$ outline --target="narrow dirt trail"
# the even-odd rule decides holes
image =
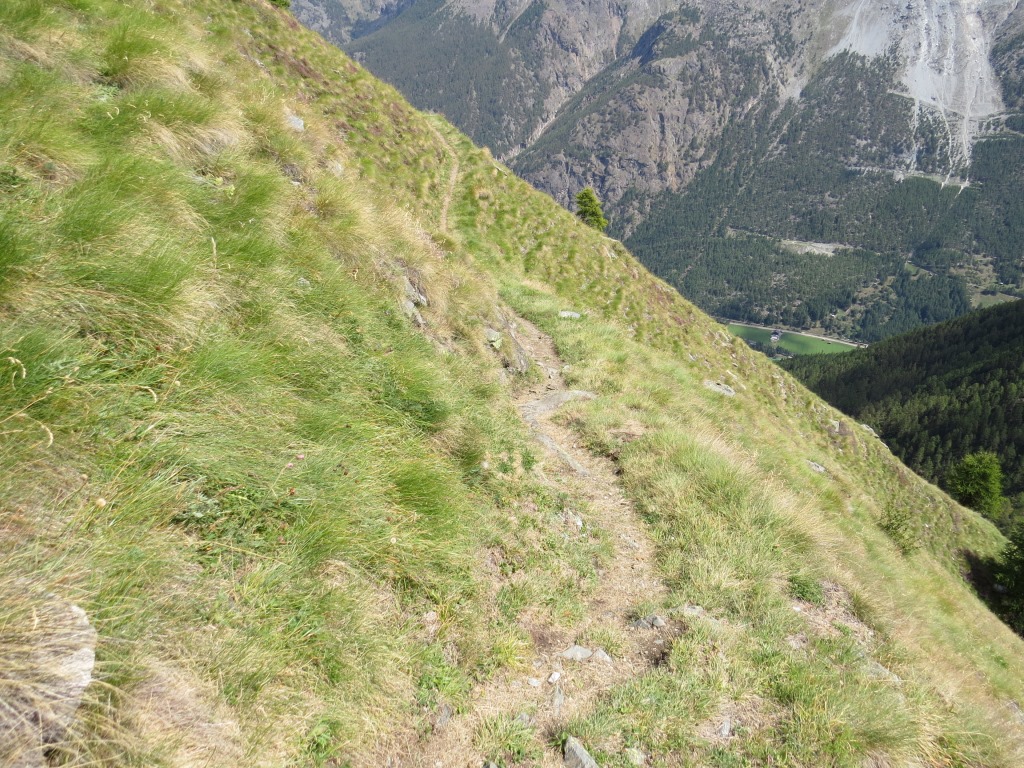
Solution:
[[[562,404],[593,396],[589,393],[568,389],[561,374],[562,364],[550,339],[527,321],[518,319],[516,336],[521,345],[543,371],[546,378],[516,399],[520,413],[548,454],[538,466],[544,483],[588,504],[583,524],[606,532],[614,553],[599,572],[599,584],[586,603],[584,619],[569,629],[545,623],[523,624],[534,639],[536,655],[528,670],[503,674],[474,690],[470,711],[453,717],[422,744],[422,752],[406,764],[426,768],[479,768],[484,758],[473,746],[474,734],[483,720],[499,715],[515,717],[525,714],[545,744],[572,718],[586,712],[600,694],[648,669],[666,655],[674,632],[671,622],[662,627],[633,627],[631,611],[641,604],[658,601],[665,591],[655,571],[654,549],[641,522],[617,482],[613,463],[580,447],[574,434],[550,419]],[[594,657],[578,662],[561,655],[578,640],[597,628],[618,634],[621,645],[606,659]],[[537,766],[563,766],[562,754],[547,746]]]
[[[441,231],[447,233],[448,229],[449,210],[453,199],[461,169],[457,153],[443,134],[432,124],[428,120],[428,126],[439,142],[446,148],[452,164],[449,174],[448,183],[442,203],[439,225]]]

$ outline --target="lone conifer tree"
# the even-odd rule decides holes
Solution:
[[[608,220],[604,217],[599,199],[591,187],[586,187],[577,194],[575,199],[577,208],[576,215],[586,224],[600,231],[604,231],[608,224]]]

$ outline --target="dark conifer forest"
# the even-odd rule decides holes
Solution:
[[[784,366],[834,406],[874,428],[897,456],[926,478],[943,486],[950,469],[966,455],[984,450],[997,453],[1004,475],[1003,492],[1010,500],[1018,518],[1024,508],[1024,302],[1016,301],[969,313],[958,319],[893,337],[868,348],[844,354],[809,356],[786,361]]]

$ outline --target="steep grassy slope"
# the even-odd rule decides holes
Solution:
[[[1012,302],[975,312],[956,320],[896,337],[866,349],[830,359],[791,361],[784,365],[821,396],[853,418],[870,423],[901,458],[923,476],[938,482],[966,454],[984,450],[996,452],[1001,457],[1008,497],[1024,493],[1024,404],[1020,392],[1024,363],[1024,303]]]
[[[448,719],[476,724],[466,755],[551,764],[561,736],[578,734],[606,765],[625,765],[624,747],[640,748],[657,764],[1016,765],[1024,754],[1024,733],[1012,702],[1024,695],[1020,642],[975,600],[957,574],[962,550],[994,555],[1004,542],[993,528],[905,470],[883,447],[647,274],[620,245],[584,227],[437,118],[417,114],[400,98],[268,3],[203,0],[16,0],[0,5],[0,543],[0,701],[32,701],[43,689],[34,654],[48,628],[38,618],[55,596],[82,605],[99,633],[96,672],[75,726],[50,751],[50,762],[79,765],[412,765]],[[514,394],[544,375],[521,359],[513,342],[515,313],[531,318],[555,340],[570,383],[597,395],[559,417],[583,444],[617,462],[622,489],[643,518],[665,590],[628,617],[663,612],[672,626],[650,663],[550,732],[524,725],[514,702],[497,715],[476,711],[476,696],[488,680],[522,680],[551,652],[537,625],[571,636],[622,551],[564,475],[568,470],[534,441],[513,407]],[[610,617],[602,641],[617,657],[625,617]]]

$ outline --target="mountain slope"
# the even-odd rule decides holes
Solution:
[[[25,764],[284,765],[480,764],[560,764],[559,734],[575,734],[603,765],[624,764],[632,748],[662,763],[1019,765],[1024,739],[1015,704],[1024,694],[1020,642],[977,601],[960,577],[964,552],[994,557],[1005,542],[993,527],[905,469],[886,449],[644,271],[622,245],[585,227],[439,118],[422,114],[280,10],[258,0],[16,2],[0,4],[0,366],[0,538],[0,723],[3,760]],[[55,670],[89,632],[61,630],[59,616],[87,617],[98,636],[92,679],[77,710],[53,690]],[[572,644],[605,650],[611,662],[576,662],[559,655]]]
[[[1019,390],[1024,372],[1024,303],[1013,302],[975,312],[957,320],[890,339],[866,349],[830,358],[794,360],[784,366],[825,399],[851,417],[870,423],[901,458],[923,476],[937,482],[943,480],[952,465],[969,453],[985,450],[996,452],[1002,460],[1007,496],[1024,492],[1024,405]]]
[[[297,6],[299,17],[330,31],[373,71],[399,87],[416,105],[443,112],[478,141],[492,147],[530,182],[569,206],[577,190],[592,185],[608,206],[613,229],[652,269],[709,312],[741,320],[821,329],[870,341],[964,313],[982,289],[1021,290],[1021,202],[1011,190],[1021,170],[1017,70],[1021,11],[1014,0],[959,3],[925,0],[904,5],[860,1],[835,4],[718,2],[588,3],[584,9],[558,2],[481,3],[422,0],[391,8],[369,26],[316,23],[317,14],[352,5],[334,0],[306,0]]]

